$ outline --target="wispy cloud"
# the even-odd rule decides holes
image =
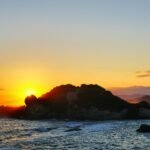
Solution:
[[[146,73],[150,73],[150,70],[147,70]]]
[[[149,77],[150,77],[150,70],[145,70],[147,71],[137,71],[136,73],[136,77],[140,78]]]
[[[141,75],[137,75],[135,76],[141,78],[146,77],[150,77],[150,74],[142,74]]]

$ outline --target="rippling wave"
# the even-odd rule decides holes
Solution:
[[[150,124],[150,120],[126,121],[60,121],[56,120],[36,121],[19,120],[9,119],[0,119],[0,150],[20,150],[24,149],[33,150],[47,149],[58,150],[62,149],[67,150],[69,149],[74,150],[104,150],[108,149],[113,150],[127,150],[125,149],[133,150],[131,149],[137,150],[141,149],[142,150],[149,150],[150,134],[137,133],[136,130],[140,125],[140,124],[145,123]]]

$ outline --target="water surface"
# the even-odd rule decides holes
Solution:
[[[78,149],[85,150],[104,150],[108,149],[113,150],[127,150],[125,149],[134,150],[149,150],[150,142],[150,133],[137,133],[136,130],[142,123],[150,124],[150,120],[126,121],[60,121],[56,120],[36,121],[19,120],[11,119],[0,119],[0,150],[20,150],[24,149],[33,150],[47,149],[54,150],[80,150]],[[81,131],[76,131],[66,132],[69,128],[80,127]]]

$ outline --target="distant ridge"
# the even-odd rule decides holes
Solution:
[[[132,86],[130,87],[113,87],[108,89],[114,94],[117,95],[150,95],[150,87],[148,86]]]

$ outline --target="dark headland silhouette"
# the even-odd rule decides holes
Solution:
[[[32,95],[25,98],[25,106],[19,108],[14,110],[7,114],[8,113],[2,113],[2,108],[0,108],[0,112],[1,116],[6,114],[6,116],[25,119],[48,119],[52,118],[61,119],[73,119],[86,120],[84,119],[93,120],[107,120],[112,119],[110,120],[127,119],[150,119],[150,108],[149,104],[145,102],[141,102],[137,104],[132,104],[112,94],[112,93],[97,85],[90,84],[90,85],[83,84],[80,86],[76,86],[69,84],[65,85],[57,86],[47,93],[43,95],[38,98],[36,96]]]

